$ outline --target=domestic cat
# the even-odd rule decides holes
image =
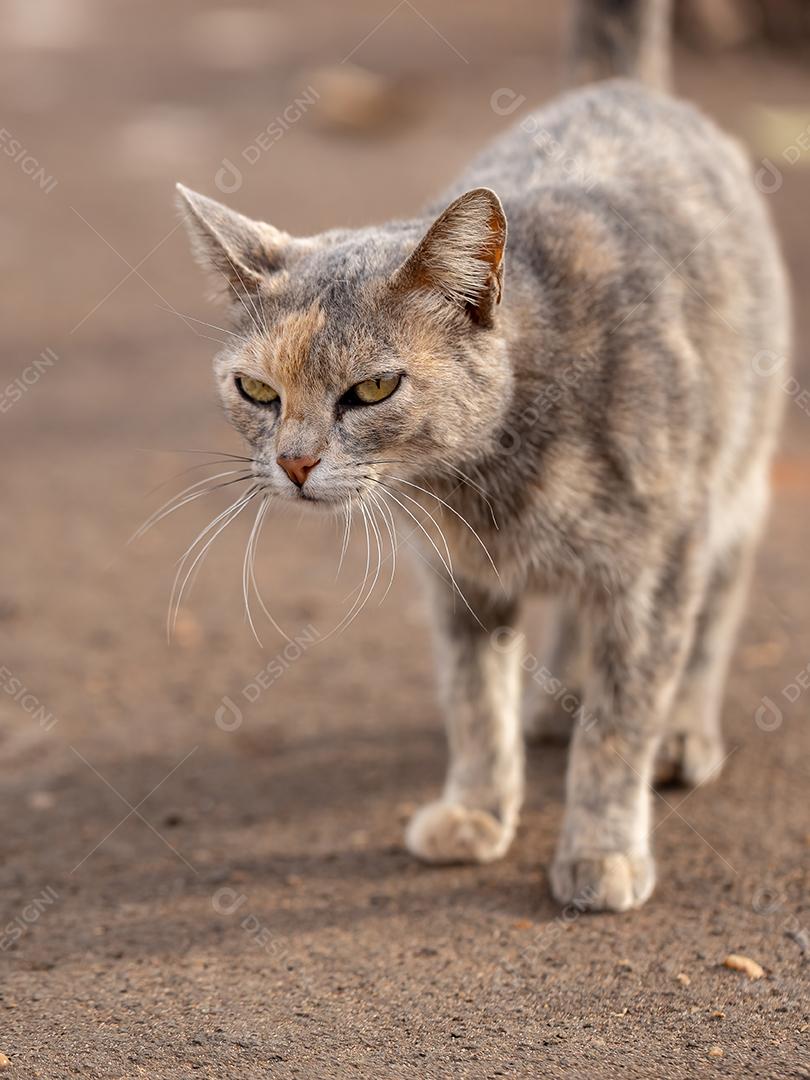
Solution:
[[[405,832],[408,849],[427,862],[494,860],[508,851],[524,794],[521,674],[540,671],[540,706],[551,722],[563,691],[573,716],[564,822],[549,880],[558,902],[619,911],[642,904],[654,888],[654,865],[650,847],[651,783],[657,753],[690,785],[712,778],[724,760],[719,723],[726,670],[768,498],[768,476],[783,394],[756,357],[790,352],[788,290],[772,226],[742,150],[696,109],[653,87],[666,69],[668,12],[665,0],[582,0],[573,34],[575,67],[599,79],[526,116],[482,153],[440,202],[412,219],[298,239],[178,187],[196,253],[224,285],[231,302],[233,337],[216,359],[216,377],[228,417],[248,442],[253,465],[245,500],[263,493],[332,510],[349,504],[400,516],[428,565],[449,746],[449,768],[442,796],[417,812]],[[521,608],[529,595],[555,596],[561,630],[551,656],[539,664],[520,631]],[[447,537],[433,543],[427,512]]]

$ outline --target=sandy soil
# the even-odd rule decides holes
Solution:
[[[402,851],[403,820],[439,786],[445,755],[422,607],[405,559],[387,601],[371,605],[345,634],[311,645],[337,623],[363,570],[359,543],[335,582],[340,537],[331,521],[274,519],[261,546],[260,579],[277,617],[302,644],[288,655],[270,631],[261,651],[246,628],[239,589],[245,524],[220,537],[167,646],[163,628],[174,562],[220,501],[185,509],[128,549],[126,537],[181,481],[149,491],[195,461],[178,448],[239,449],[216,408],[209,370],[216,332],[166,312],[167,307],[216,323],[171,206],[175,178],[214,195],[223,157],[239,163],[243,183],[229,198],[237,207],[299,233],[407,212],[445,182],[478,145],[510,121],[489,105],[501,87],[538,102],[555,91],[562,67],[559,25],[526,0],[503,6],[354,2],[347,11],[318,1],[297,7],[14,0],[0,9],[1,148],[2,386],[23,381],[2,413],[0,788],[0,1046],[13,1077],[533,1077],[810,1077],[806,947],[810,944],[808,746],[810,420],[800,392],[810,385],[806,306],[798,304],[800,352],[773,512],[726,701],[729,758],[722,779],[691,794],[674,788],[655,796],[660,885],[643,911],[623,917],[561,913],[549,896],[545,871],[561,816],[563,748],[532,751],[527,812],[512,852],[497,866],[425,870]],[[778,155],[787,143],[757,106],[792,107],[787,139],[806,125],[810,78],[788,62],[763,55],[679,60],[680,86],[732,129],[761,141],[784,174],[772,200],[800,298],[810,282],[807,158],[788,166]],[[385,77],[368,110],[333,92],[286,112],[346,58]],[[757,982],[721,966],[730,951],[754,957],[767,971]],[[268,124],[283,137],[245,154]],[[389,88],[410,102],[399,115],[385,104]]]

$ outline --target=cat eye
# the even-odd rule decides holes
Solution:
[[[236,380],[237,387],[243,396],[254,403],[264,405],[271,404],[279,399],[279,395],[270,385],[249,376],[238,376]]]
[[[395,375],[365,380],[354,386],[350,392],[356,403],[360,403],[368,405],[375,404],[388,398],[399,386],[401,379],[401,375]]]

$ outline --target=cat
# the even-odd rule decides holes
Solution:
[[[657,753],[693,786],[715,776],[723,762],[720,715],[726,671],[768,500],[768,476],[783,396],[756,357],[790,352],[789,293],[774,231],[743,151],[698,110],[653,85],[665,81],[669,14],[666,0],[581,0],[575,22],[574,67],[598,80],[575,88],[497,137],[439,202],[412,219],[298,239],[177,185],[194,248],[231,298],[232,338],[216,359],[216,378],[228,418],[246,439],[252,457],[250,498],[257,493],[328,509],[362,506],[370,522],[395,510],[427,565],[449,746],[448,776],[440,798],[418,810],[405,831],[408,849],[426,862],[490,862],[506,853],[515,832],[524,791],[521,677],[528,670],[550,723],[562,691],[572,717],[565,813],[549,882],[557,902],[620,912],[649,898],[656,878],[650,842],[651,786]],[[561,629],[550,660],[538,662],[520,629],[521,608],[531,594],[555,598]],[[427,512],[447,539],[435,541]]]

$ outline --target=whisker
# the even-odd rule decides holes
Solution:
[[[241,336],[235,332],[187,314],[183,313],[178,310],[158,304],[154,305],[160,310],[174,315],[184,320],[188,320],[207,327],[211,329],[216,330],[238,339],[241,340]]]
[[[480,536],[465,518],[447,502],[434,493],[423,487],[410,481],[389,474],[391,479],[421,491],[435,500],[445,507],[465,525],[476,539],[486,555],[489,562],[499,581],[501,581],[499,572],[489,551]]]
[[[147,532],[167,516],[196,499],[219,489],[251,478],[252,474],[238,470],[226,470],[212,477],[206,477],[188,486],[179,493],[173,496],[157,510],[152,513],[132,535],[126,543],[130,544],[141,538]],[[226,476],[232,476],[242,472],[234,478],[217,485],[212,482]],[[213,484],[211,487],[205,487],[206,484]]]
[[[242,277],[229,255],[224,252],[226,258],[239,281],[245,294],[250,300],[255,317],[251,316],[246,304],[240,293],[226,277],[226,280],[234,293],[238,298],[254,325],[260,336],[267,333],[268,329],[266,321],[260,314],[253,294],[248,290]],[[264,325],[264,331],[262,328],[262,322]]]
[[[352,504],[350,499],[343,508],[344,518],[345,523],[344,526],[343,537],[338,565],[335,577],[335,581],[339,577],[342,567],[347,549],[350,535],[352,512]]]
[[[232,460],[228,458],[220,458],[190,466],[174,474],[165,480],[156,485],[147,492],[147,497],[151,496],[161,489],[180,477],[185,476],[192,472],[211,466],[215,466],[225,464],[233,464]]]
[[[378,480],[372,478],[368,478],[386,488],[387,493],[414,522],[423,533],[437,554],[449,577],[453,591],[458,594],[467,609],[482,629],[487,629],[472,608],[458,584],[454,575],[449,553],[449,547],[443,532],[433,516],[429,511],[414,499],[401,491],[396,494]],[[416,505],[430,518],[440,535],[448,554],[448,560],[445,559],[433,539],[418,518],[399,500],[398,495],[401,495]]]
[[[255,557],[267,512],[272,501],[272,495],[266,495],[264,501],[257,531],[255,535],[249,569],[250,579],[253,590],[262,612],[273,627],[289,644],[292,640],[275,619],[266,606],[257,583],[255,575]]]
[[[383,520],[390,538],[392,567],[387,586],[379,603],[381,606],[386,598],[393,584],[396,570],[397,554],[397,544],[394,519],[390,509],[385,502],[385,491],[379,492],[369,491],[368,495],[380,508]]]
[[[478,484],[466,473],[457,466],[450,463],[444,463],[443,467],[451,470],[465,483],[476,491],[482,497],[488,508],[495,528],[499,528],[492,504],[485,489]],[[361,461],[357,463],[364,466],[394,464],[416,465],[419,463],[405,459],[371,459],[367,461]]]
[[[258,486],[253,486],[247,493],[243,493],[235,502],[219,515],[200,533],[181,558],[172,589],[167,620],[167,634],[170,642],[172,631],[176,625],[177,618],[185,589],[194,570],[218,536],[241,512],[259,490]],[[178,590],[178,582],[188,559],[195,546],[213,529],[215,530],[194,558]]]
[[[492,504],[485,490],[470,477],[459,468],[449,463],[445,463],[444,467],[449,468],[470,486],[479,493],[486,504],[489,510],[492,521],[495,528],[499,529]]]
[[[357,503],[363,516],[363,522],[365,531],[367,554],[363,580],[359,588],[357,597],[349,611],[340,621],[319,643],[325,642],[348,626],[352,622],[359,607],[363,606],[367,598],[364,595],[365,589],[369,574],[371,561],[371,552],[370,535],[367,517],[362,501]]]
[[[242,574],[242,588],[246,615],[253,636],[262,649],[263,645],[256,630],[251,611],[249,593],[249,564],[254,538],[264,510],[267,503],[266,495],[258,507],[253,525],[246,543]]]

